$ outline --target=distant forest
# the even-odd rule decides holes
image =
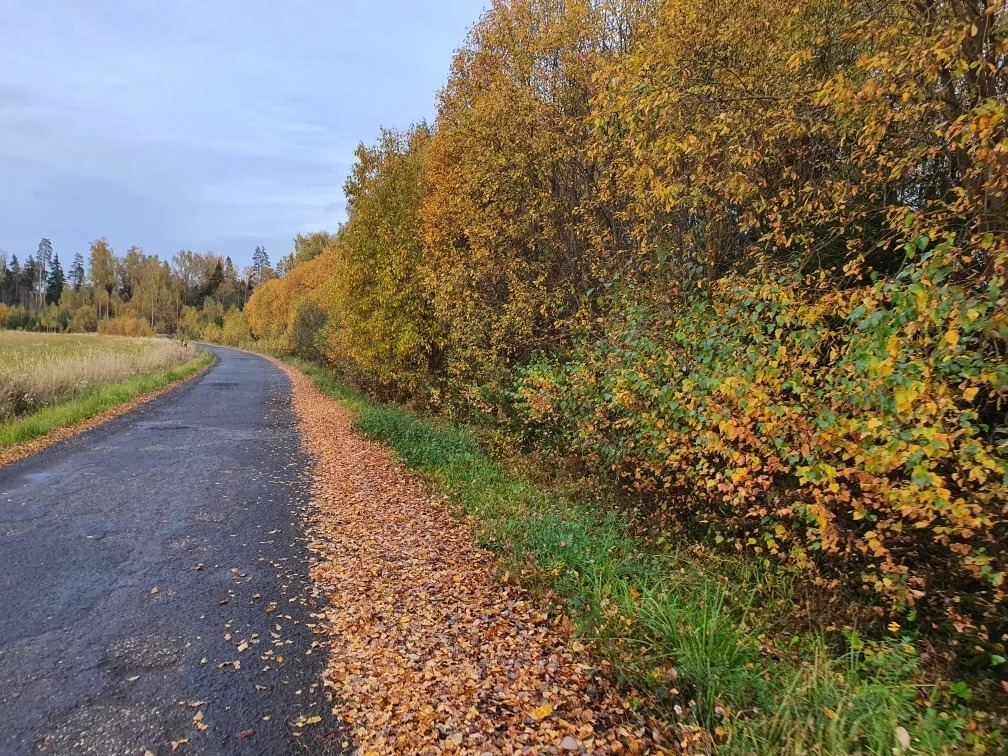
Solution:
[[[182,250],[168,261],[132,245],[123,255],[117,254],[103,237],[92,243],[86,256],[78,251],[67,263],[47,238],[41,240],[36,251],[20,261],[16,254],[0,254],[2,277],[0,289],[0,327],[24,330],[116,333],[129,335],[176,334],[191,337],[200,336],[206,328],[223,328],[229,317],[234,321],[256,287],[284,272],[293,255],[283,258],[275,270],[264,247],[255,247],[252,265],[239,269],[228,256]],[[299,237],[294,244],[303,246],[304,240]]]

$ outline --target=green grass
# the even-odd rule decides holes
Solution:
[[[95,416],[113,407],[159,389],[173,382],[192,375],[213,361],[213,356],[208,350],[199,349],[195,359],[175,367],[137,376],[118,382],[87,387],[78,394],[56,404],[44,407],[25,416],[9,420],[0,425],[0,449],[5,450],[9,448],[41,437],[57,429],[66,427]]]
[[[500,556],[502,569],[531,587],[543,590],[574,616],[579,634],[597,642],[636,705],[703,733],[710,751],[774,754],[900,753],[904,730],[914,753],[993,752],[1001,734],[991,727],[968,728],[974,713],[943,684],[927,681],[912,637],[868,642],[853,631],[843,633],[822,628],[799,632],[787,628],[796,604],[792,579],[755,561],[681,550],[635,534],[631,516],[606,501],[605,495],[573,495],[557,487],[534,484],[508,470],[484,452],[473,429],[419,417],[397,406],[374,402],[344,386],[329,370],[285,357],[309,375],[323,392],[341,401],[355,414],[357,430],[395,450],[403,463],[448,497],[472,526],[481,546]]]

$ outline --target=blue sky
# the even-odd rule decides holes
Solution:
[[[0,0],[0,249],[22,260],[36,249],[41,236],[49,237],[63,261],[104,235],[119,253],[134,243],[163,258],[184,248],[230,254],[237,264],[248,264],[255,245],[264,244],[274,262],[291,248],[295,233],[334,228],[345,216],[342,188],[357,142],[374,140],[381,126],[401,128],[421,119],[434,120],[436,92],[446,79],[453,54],[485,4],[480,0],[365,2],[330,0]]]

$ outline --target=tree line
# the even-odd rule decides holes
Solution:
[[[775,562],[868,607],[868,614],[937,623],[972,637],[961,651],[1004,658],[1008,482],[1008,301],[1004,292],[1008,257],[1008,21],[1004,4],[980,0],[566,0],[495,0],[455,56],[433,123],[383,132],[374,144],[361,144],[345,187],[349,218],[336,233],[307,237],[279,277],[256,288],[245,310],[249,336],[264,345],[329,362],[370,392],[487,425],[527,446],[565,455],[622,484],[663,529],[687,541]]]
[[[251,266],[239,270],[228,256],[183,250],[165,261],[135,245],[119,256],[104,238],[91,243],[86,257],[78,251],[66,271],[49,239],[42,238],[35,253],[27,255],[22,265],[15,253],[0,260],[0,326],[30,330],[119,333],[134,335],[173,333],[191,337],[200,335],[208,326],[223,327],[228,318],[240,320],[240,312],[256,287],[276,276],[264,247],[256,247]]]

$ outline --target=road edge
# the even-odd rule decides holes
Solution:
[[[114,406],[97,414],[68,426],[55,429],[40,437],[7,449],[0,451],[0,469],[34,455],[51,446],[91,430],[120,417],[149,402],[159,398],[190,382],[200,378],[217,364],[218,358],[212,351],[207,350],[213,359],[190,375],[180,378],[152,391],[141,394],[130,400]]]

